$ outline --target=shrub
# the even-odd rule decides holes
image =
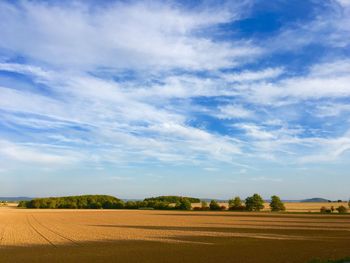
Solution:
[[[335,210],[339,211],[337,212],[342,214],[347,213],[347,209],[348,210],[345,206],[340,206]]]
[[[221,209],[219,204],[215,200],[211,200],[210,204],[209,205],[210,210],[217,211]]]
[[[332,212],[331,209],[329,209],[323,206],[322,208],[321,206],[320,212],[323,213],[331,213]]]
[[[285,207],[283,202],[281,201],[279,197],[274,195],[274,196],[271,197],[270,207],[273,212],[285,211]]]
[[[264,204],[263,206],[264,201],[260,195],[258,194],[254,194],[253,196],[249,197],[247,197],[245,201],[247,211],[259,211],[264,208]]]

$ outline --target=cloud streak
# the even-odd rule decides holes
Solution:
[[[27,1],[13,3],[5,1],[0,4],[1,23],[0,28],[0,154],[3,159],[29,167],[31,163],[55,167],[60,166],[78,170],[82,167],[130,167],[136,171],[140,167],[153,173],[158,169],[175,166],[185,174],[195,167],[201,167],[213,176],[223,173],[244,175],[277,166],[282,170],[286,167],[340,162],[345,165],[348,159],[350,120],[350,60],[346,52],[349,45],[348,39],[349,9],[346,1],[328,1],[326,9],[317,4],[307,21],[287,23],[264,37],[265,32],[254,32],[256,26],[242,34],[240,26],[254,23],[255,2],[244,1],[240,4],[220,3],[200,3],[190,7],[184,4],[164,2],[113,2],[95,6],[84,2],[62,3],[58,4]],[[252,177],[261,182],[275,181],[257,174]],[[112,173],[116,181],[130,176]],[[247,170],[239,173],[240,166]]]

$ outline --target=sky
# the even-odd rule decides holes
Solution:
[[[228,198],[239,195],[243,198],[254,193],[260,193],[265,199],[275,194],[284,199],[300,199],[312,197],[324,197],[330,199],[349,199],[350,193],[350,0],[329,0],[162,1],[5,1],[0,3],[0,196],[52,196],[82,194],[110,194],[122,198],[141,198],[160,195],[184,195],[205,198]]]

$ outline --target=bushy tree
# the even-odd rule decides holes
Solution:
[[[245,209],[245,205],[244,207],[243,202],[240,197],[236,196],[234,199],[230,199],[229,202],[229,210],[240,211],[246,210]]]
[[[232,207],[236,208],[234,207],[238,207],[242,205],[242,201],[239,196],[237,196],[233,199],[230,199],[228,203],[229,203],[229,207],[231,208]]]
[[[247,211],[259,211],[264,208],[264,201],[260,195],[258,194],[254,194],[253,196],[247,197],[245,201]]]
[[[285,211],[285,206],[284,204],[278,196],[275,195],[271,197],[270,207],[273,212]]]
[[[209,205],[210,210],[215,210],[213,211],[217,210],[215,211],[220,210],[221,210],[221,208],[217,201],[213,200],[212,199]]]
[[[337,212],[342,214],[347,213],[347,209],[348,210],[345,206],[340,206],[335,210],[339,211]]]
[[[191,203],[187,198],[183,198],[181,199],[176,203],[175,208],[175,209],[184,210],[191,210],[192,206],[191,207]]]

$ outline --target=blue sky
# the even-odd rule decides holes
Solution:
[[[56,1],[0,1],[0,196],[47,196],[92,193],[110,194],[125,198],[139,198],[164,194],[175,194],[217,198],[227,198],[238,195],[245,197],[257,191],[267,198],[276,193],[284,199],[298,199],[318,196],[334,199],[349,199],[350,142],[350,0],[254,1],[220,1]]]

